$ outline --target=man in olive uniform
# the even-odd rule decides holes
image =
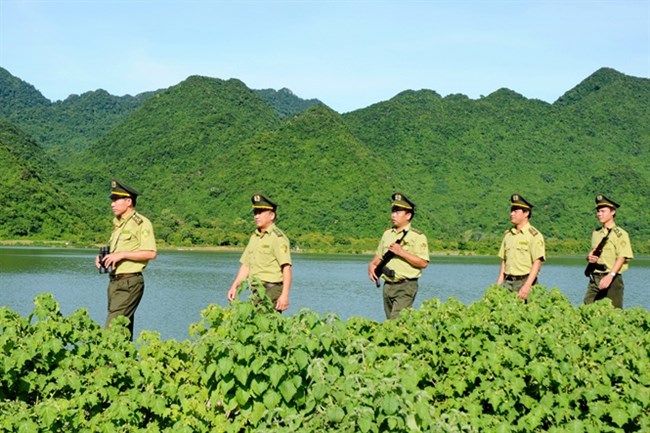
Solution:
[[[596,197],[596,215],[601,226],[593,231],[591,241],[591,250],[587,258],[588,263],[596,264],[593,273],[589,276],[590,280],[584,299],[584,304],[589,304],[606,297],[610,299],[615,307],[622,308],[623,304],[624,285],[622,275],[628,268],[628,261],[634,258],[628,233],[617,225],[615,220],[617,211],[620,205],[602,194]],[[607,237],[600,256],[594,255],[594,251],[604,237]]]
[[[281,312],[289,308],[289,298],[292,275],[292,265],[289,240],[275,224],[277,204],[260,194],[254,194],[251,199],[256,230],[252,235],[247,246],[240,259],[241,266],[227,294],[227,298],[231,301],[235,299],[238,288],[243,281],[248,278],[251,284],[253,278],[259,279],[265,287],[266,293],[271,300],[276,310]]]
[[[530,293],[533,285],[537,284],[537,278],[545,258],[545,244],[543,235],[529,223],[532,213],[533,205],[519,194],[512,194],[511,202],[510,220],[514,227],[506,231],[498,255],[502,259],[497,284],[502,285],[510,291],[518,293],[518,298],[526,300]]]
[[[411,222],[415,212],[415,204],[404,195],[396,192],[392,197],[391,221],[393,226],[384,232],[377,248],[376,254],[368,266],[369,278],[378,285],[380,276],[385,280],[383,290],[384,309],[387,319],[396,319],[402,310],[412,306],[418,290],[418,280],[429,263],[428,241],[423,233],[411,227]],[[381,269],[377,268],[382,265],[382,260],[388,252],[390,259]]]
[[[126,316],[130,322],[128,327],[132,338],[134,326],[134,315],[143,295],[144,289],[144,280],[142,272],[150,260],[156,259],[157,251],[152,224],[149,219],[136,212],[136,199],[139,194],[136,190],[117,180],[112,180],[111,187],[111,207],[115,217],[113,221],[113,229],[109,243],[109,252],[100,263],[100,255],[96,259],[97,268],[103,267],[109,270],[108,301],[108,316],[104,327],[108,327],[111,321],[118,316]]]

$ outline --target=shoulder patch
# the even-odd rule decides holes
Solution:
[[[539,231],[533,227],[532,226],[529,228],[529,232],[534,236],[538,235],[539,233]]]
[[[284,234],[279,228],[275,227],[274,226],[273,231],[278,237],[284,237]]]
[[[133,220],[136,224],[141,225],[143,223],[142,216],[141,218],[138,214],[134,214],[133,219]]]

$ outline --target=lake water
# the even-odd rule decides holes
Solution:
[[[227,305],[226,293],[238,269],[240,253],[205,251],[160,251],[157,259],[151,262],[145,272],[145,294],[136,314],[135,329],[136,336],[144,329],[159,331],[163,339],[187,339],[190,324],[200,321],[200,311],[210,304]],[[51,292],[65,316],[80,308],[85,308],[96,322],[103,325],[106,314],[107,275],[99,275],[94,265],[95,250],[12,247],[0,247],[0,303],[25,316],[33,310],[33,299],[38,293]],[[344,320],[352,316],[360,316],[379,321],[385,320],[381,292],[367,277],[367,264],[372,257],[361,255],[329,255],[293,254],[294,273],[289,310],[283,314],[292,314],[305,307],[320,313],[334,312]],[[426,299],[437,298],[444,302],[452,296],[468,305],[481,298],[486,288],[495,283],[500,263],[497,257],[432,256],[430,264],[423,274],[415,304],[416,308]],[[586,263],[583,257],[550,257],[542,269],[540,283],[548,288],[559,288],[576,307],[581,304],[587,282],[582,273]],[[639,306],[650,310],[650,257],[633,259],[629,272],[625,272],[625,308]]]

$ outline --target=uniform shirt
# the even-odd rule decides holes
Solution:
[[[614,225],[608,239],[603,248],[602,253],[597,263],[605,266],[607,273],[611,272],[616,260],[620,257],[626,257],[628,260],[633,258],[633,254],[629,237],[627,232],[618,226]],[[596,248],[599,243],[607,234],[608,229],[604,227],[593,230],[591,242],[592,249]],[[622,266],[618,273],[624,273],[629,267],[627,260]]]
[[[152,225],[151,221],[134,210],[120,218],[114,218],[113,223],[113,229],[110,240],[110,253],[141,250],[152,251],[156,251],[156,244]],[[123,260],[117,264],[115,272],[117,274],[141,272],[146,266],[149,261],[139,261]]]
[[[528,223],[520,231],[514,227],[506,231],[498,254],[501,259],[505,261],[505,269],[504,271],[506,275],[521,276],[529,274],[531,270],[533,262],[538,259],[545,260],[545,242],[542,234]]]
[[[429,262],[429,257],[428,242],[426,236],[417,230],[411,228],[410,223],[400,231],[395,228],[387,229],[383,234],[376,251],[378,257],[382,258],[390,246],[403,236],[403,230],[407,230],[407,234],[400,244],[404,250],[421,258]],[[401,257],[395,256],[386,264],[386,268],[395,271],[395,278],[389,278],[385,275],[381,275],[386,281],[393,282],[405,279],[415,279],[420,277],[422,273],[421,269],[414,267]]]
[[[275,283],[283,281],[282,265],[291,265],[290,247],[289,240],[279,228],[273,224],[266,230],[262,231],[258,229],[252,235],[247,246],[240,259],[240,263],[249,267],[249,277],[254,277],[259,279],[263,282],[268,282]]]

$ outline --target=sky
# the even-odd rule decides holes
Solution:
[[[539,99],[552,103],[601,67],[609,67],[630,76],[650,78],[650,0],[482,0],[320,1],[115,0],[0,0],[0,67],[33,86],[51,101],[63,100],[70,95],[103,89],[114,95],[131,95],[174,86],[192,75],[241,80],[251,89],[287,88],[303,99],[317,98],[339,113],[354,111],[391,98],[405,90],[431,89],[443,96],[460,93],[476,99],[506,87],[530,99]]]

